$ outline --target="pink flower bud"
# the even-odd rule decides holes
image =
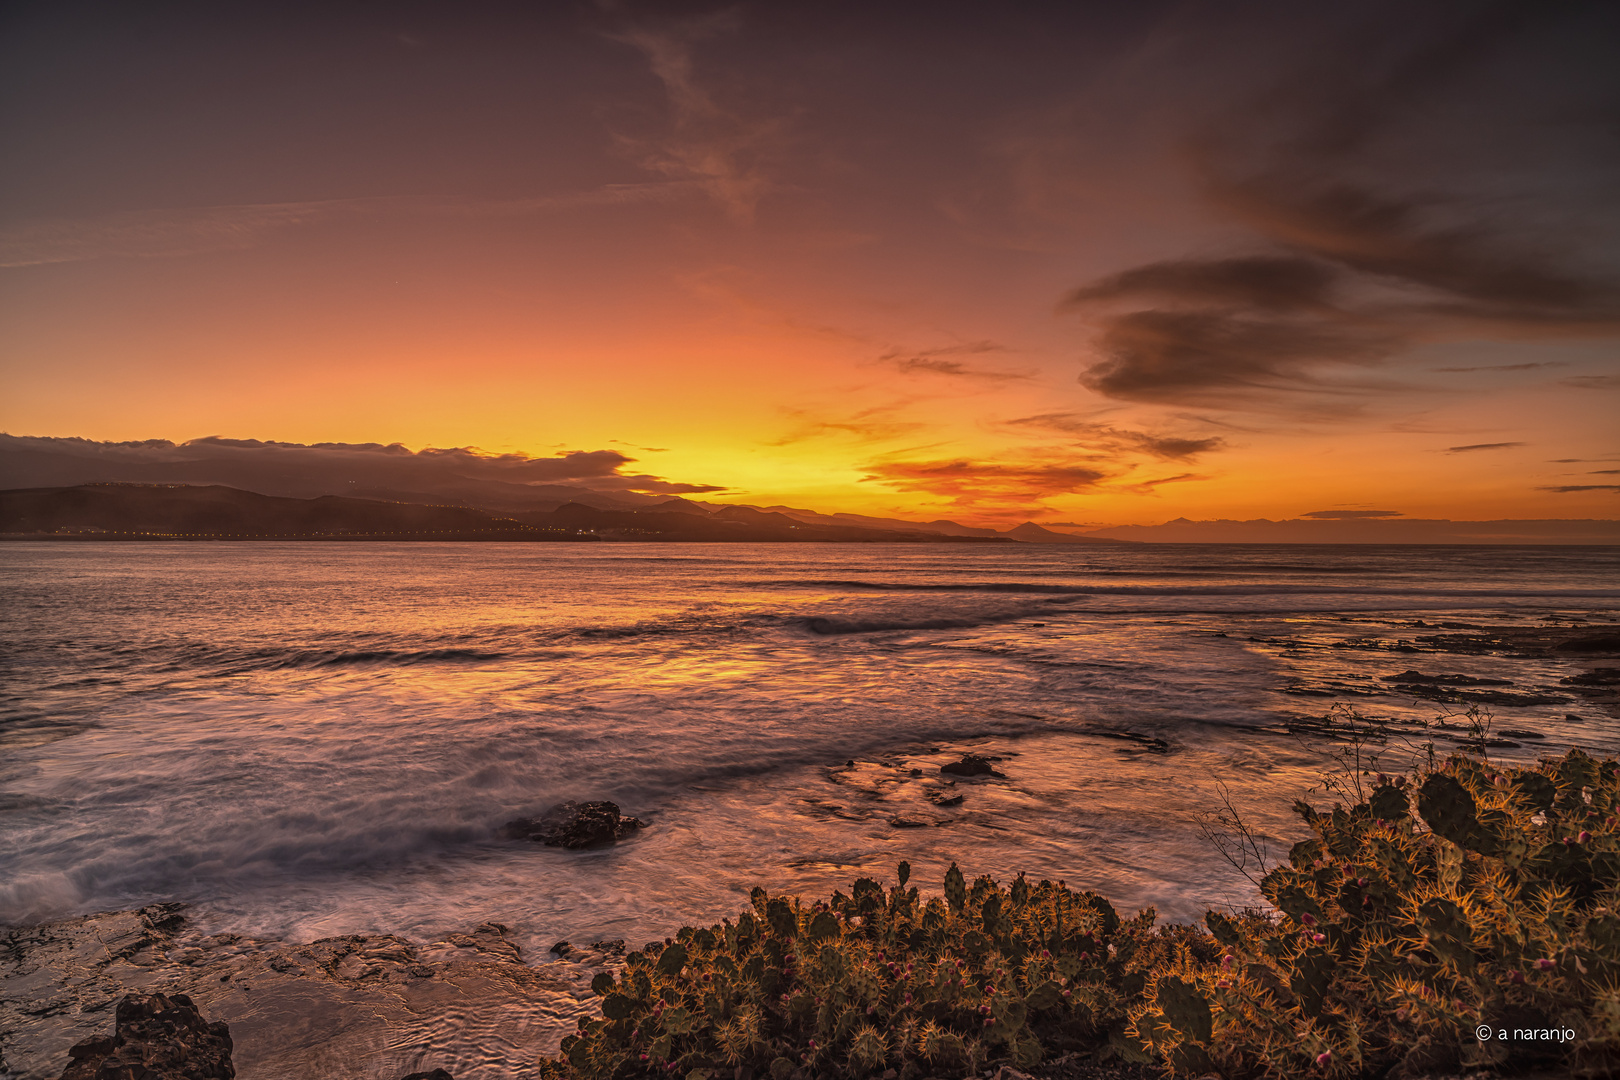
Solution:
[[[1556,966],[1555,961],[1549,958],[1542,958],[1535,961],[1535,967],[1539,970],[1551,970]]]
[[[1234,954],[1228,953],[1221,958],[1220,964],[1223,969],[1229,970],[1235,966],[1236,960]]]
[[[1590,840],[1590,832],[1583,830],[1577,835],[1577,842],[1584,844]]]
[[[1325,934],[1319,933],[1314,933],[1312,937],[1313,942],[1319,944],[1326,942],[1327,938]]]
[[[1224,978],[1216,980],[1216,986],[1220,988],[1229,988],[1231,985],[1231,981]]]
[[[1317,1065],[1324,1068],[1328,1066],[1332,1059],[1331,1051],[1324,1051],[1317,1056],[1315,1060]]]
[[[988,1027],[993,1026],[994,1022],[993,1018],[989,1017],[985,1017],[983,1021],[983,1026]]]
[[[1310,912],[1304,912],[1301,917],[1301,921],[1308,926],[1316,925],[1317,920]]]

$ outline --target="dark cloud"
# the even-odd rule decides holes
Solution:
[[[1109,316],[1095,344],[1105,359],[1088,367],[1079,380],[1089,388],[1112,398],[1167,404],[1231,404],[1264,393],[1308,390],[1330,393],[1332,386],[1309,369],[1327,360],[1370,365],[1384,358],[1393,346],[1388,334],[1343,319],[1291,319],[1217,309],[1187,310],[1148,309]]]
[[[1551,486],[1539,487],[1538,490],[1556,493],[1569,493],[1593,491],[1613,491],[1620,492],[1620,485],[1566,485],[1562,486]]]
[[[1253,308],[1282,311],[1327,308],[1340,272],[1324,262],[1295,256],[1256,256],[1209,260],[1177,260],[1156,262],[1115,274],[1069,293],[1060,307],[1075,311],[1098,301],[1156,299],[1182,303]]]
[[[1596,376],[1578,376],[1561,380],[1562,385],[1583,389],[1620,389],[1620,375],[1598,375]]]
[[[1310,519],[1352,520],[1361,519],[1378,519],[1398,517],[1403,516],[1402,512],[1390,510],[1331,510],[1311,512],[1300,515],[1300,517]]]
[[[1522,447],[1529,444],[1521,442],[1499,442],[1495,443],[1472,444],[1448,447],[1445,452],[1449,454],[1487,450],[1493,450]]]
[[[1620,475],[1620,470],[1614,469],[1607,469],[1605,470],[1595,470],[1589,471],[1589,475]]]
[[[1169,435],[1159,435],[1116,428],[1090,421],[1071,413],[1047,413],[1005,421],[1005,427],[1043,430],[1075,436],[1082,447],[1102,453],[1143,452],[1161,460],[1192,461],[1199,455],[1223,449],[1226,441],[1218,437],[1195,438]]]
[[[1392,33],[1382,9],[1302,55],[1293,72],[1235,108],[1206,117],[1188,151],[1207,203],[1249,233],[1248,251],[1231,257],[1160,260],[1100,278],[1069,293],[1060,306],[1087,319],[1099,358],[1080,375],[1083,385],[1115,399],[1165,404],[1298,406],[1379,388],[1365,380],[1349,386],[1333,373],[1385,365],[1418,343],[1460,338],[1597,337],[1620,335],[1620,283],[1602,252],[1601,227],[1614,226],[1614,199],[1578,218],[1547,168],[1524,169],[1497,147],[1510,137],[1558,139],[1585,175],[1615,167],[1610,138],[1598,131],[1620,106],[1620,79],[1569,77],[1548,35],[1577,33],[1579,5],[1445,5],[1401,17],[1401,32]],[[1496,104],[1513,112],[1458,124],[1452,114]],[[1599,389],[1620,384],[1620,378],[1594,375],[1565,383]],[[1512,216],[1499,210],[1515,200],[1526,209]],[[1551,243],[1553,219],[1567,236]]]
[[[547,457],[486,453],[470,447],[411,450],[399,444],[294,443],[209,436],[180,443],[161,440],[115,443],[69,438],[35,438],[0,435],[0,486],[11,488],[57,486],[96,482],[128,482],[218,484],[269,494],[309,497],[322,494],[425,495],[481,501],[520,501],[545,489],[650,494],[698,493],[726,490],[718,485],[683,483],[623,470],[636,460],[613,450],[567,452]]]

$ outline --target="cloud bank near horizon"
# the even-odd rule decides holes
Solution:
[[[471,447],[410,449],[398,443],[297,443],[209,436],[178,443],[160,439],[126,442],[101,442],[76,438],[30,437],[0,434],[0,486],[9,488],[63,486],[88,482],[217,483],[265,493],[294,495],[368,493],[447,495],[458,493],[523,499],[527,487],[539,499],[547,488],[575,488],[622,498],[718,493],[727,490],[723,485],[679,482],[652,475],[623,471],[637,460],[616,450],[570,451],[548,457],[486,453]]]

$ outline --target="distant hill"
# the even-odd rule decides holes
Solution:
[[[1005,537],[958,537],[929,532],[807,525],[784,515],[731,506],[711,514],[699,507],[654,507],[641,511],[607,510],[581,503],[566,503],[556,509],[501,516],[470,508],[325,496],[309,499],[269,496],[216,485],[202,486],[115,483],[0,491],[0,540],[299,540],[580,541],[769,542],[1010,543]]]
[[[1005,531],[1003,535],[1025,542],[1047,544],[1118,544],[1131,541],[1094,535],[1078,535],[1053,531],[1030,522]]]
[[[1620,519],[1527,519],[1461,520],[1388,517],[1372,519],[1194,520],[1180,518],[1154,526],[1120,526],[1094,531],[1087,536],[1155,543],[1322,544],[1545,545],[1620,545]]]
[[[0,537],[7,539],[117,540],[218,539],[541,541],[593,539],[558,528],[548,529],[462,507],[387,502],[332,496],[303,499],[269,496],[218,486],[101,484],[67,487],[0,491]]]

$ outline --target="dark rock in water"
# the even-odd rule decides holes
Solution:
[[[400,1080],[455,1080],[451,1073],[442,1068],[436,1068],[428,1072],[416,1072],[400,1078]]]
[[[540,817],[518,819],[505,823],[500,832],[507,839],[521,839],[571,849],[581,849],[611,843],[643,827],[643,823],[634,817],[623,817],[616,803],[600,801],[581,803],[566,802],[553,807]]]
[[[176,993],[168,996],[160,995],[127,994],[116,1007],[114,1035],[82,1042],[69,1049],[70,1061],[60,1080],[233,1080],[236,1074],[231,1058],[233,1046],[226,1022],[207,1022],[201,1015],[188,995]]]
[[[1384,681],[1402,684],[1460,686],[1511,686],[1512,682],[1505,680],[1473,677],[1461,675],[1425,675],[1415,670],[1408,670],[1398,674],[1383,677]]]
[[[1615,686],[1620,684],[1620,669],[1602,667],[1577,675],[1564,678],[1559,681],[1567,685],[1595,687]]]
[[[994,769],[989,759],[974,754],[965,754],[959,762],[948,763],[940,767],[940,771],[946,774],[966,777],[987,776],[1003,779],[1006,775]]]
[[[963,794],[953,794],[943,791],[935,791],[928,793],[927,798],[935,805],[942,807],[960,806],[964,800]]]
[[[1587,653],[1599,653],[1620,652],[1620,635],[1610,634],[1599,634],[1568,639],[1560,642],[1553,646],[1554,650],[1560,652]]]

